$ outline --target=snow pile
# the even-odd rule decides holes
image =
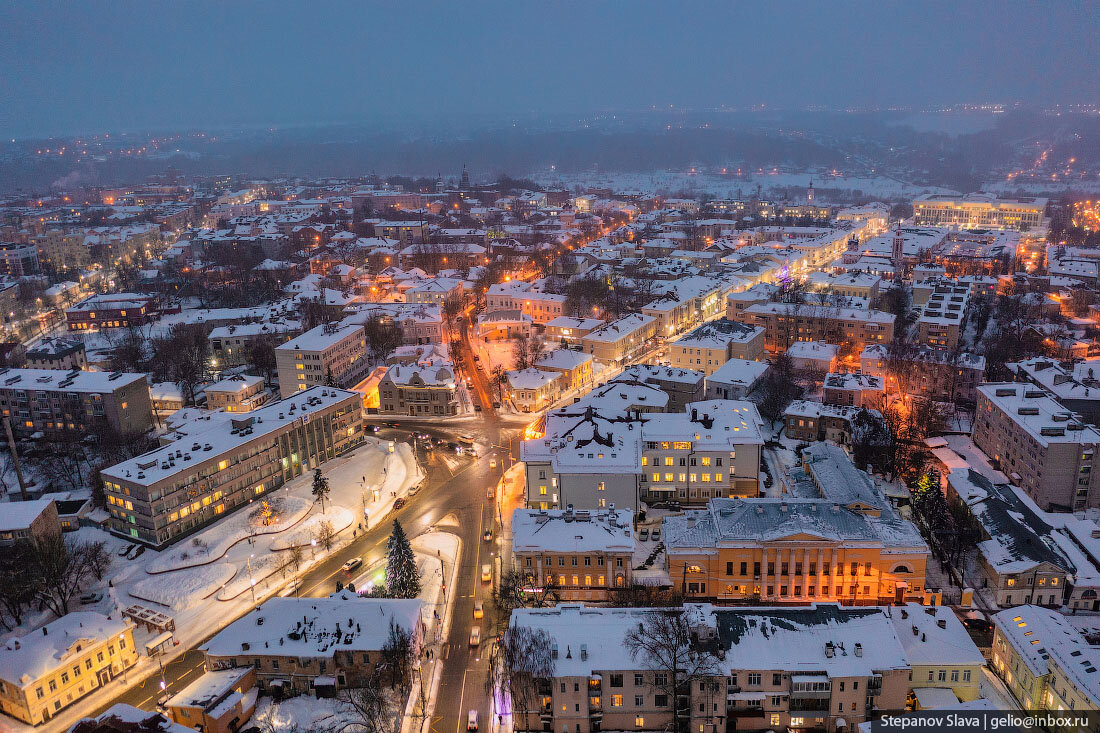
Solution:
[[[189,609],[214,593],[224,584],[230,581],[237,572],[235,567],[227,563],[218,563],[211,566],[155,575],[136,583],[129,593],[136,598],[167,606],[178,612]]]
[[[176,547],[163,553],[148,565],[148,571],[155,574],[208,564],[219,559],[235,544],[253,535],[281,533],[297,523],[309,512],[314,502],[301,497],[289,496],[269,498],[268,503],[275,511],[276,521],[272,524],[264,526],[261,516],[263,504],[258,502],[224,519],[192,538],[182,542]]]
[[[271,545],[271,549],[275,551],[285,550],[297,546],[309,546],[312,539],[317,537],[321,526],[325,522],[330,522],[334,533],[338,533],[349,527],[355,520],[355,516],[350,510],[343,507],[337,507],[327,506],[325,514],[315,513],[289,531],[275,539]]]

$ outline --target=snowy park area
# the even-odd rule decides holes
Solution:
[[[299,571],[304,571],[353,540],[353,532],[360,524],[373,526],[386,522],[396,500],[404,497],[425,478],[410,445],[368,437],[364,445],[322,465],[322,475],[328,480],[329,492],[322,507],[312,494],[314,473],[306,473],[164,551],[134,552],[134,544],[93,528],[83,528],[68,537],[78,541],[104,541],[113,563],[103,579],[80,590],[104,594],[101,600],[79,607],[114,616],[135,605],[169,616],[174,623],[173,642],[161,661],[165,663],[282,589]],[[20,629],[0,637],[0,643],[54,619],[46,612],[28,617]],[[137,666],[126,674],[131,683],[156,671],[158,661],[142,656]],[[157,633],[139,626],[134,632],[139,649]],[[96,698],[116,693],[124,682],[108,685]],[[295,561],[292,547],[306,548]],[[427,567],[428,559],[417,557],[427,576]]]

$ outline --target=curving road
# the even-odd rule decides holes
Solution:
[[[435,714],[425,729],[441,733],[464,729],[467,710],[479,709],[483,720],[488,721],[488,701],[483,688],[488,665],[480,650],[468,645],[471,626],[478,623],[487,642],[495,636],[498,623],[491,599],[491,584],[481,583],[480,568],[501,552],[499,516],[508,517],[520,496],[510,496],[508,505],[498,508],[488,497],[488,488],[497,486],[510,454],[517,457],[523,425],[515,419],[502,420],[492,411],[477,420],[447,424],[398,418],[383,421],[370,417],[369,423],[385,422],[376,437],[412,442],[428,477],[417,493],[387,518],[400,520],[410,538],[419,535],[448,514],[455,514],[462,544],[456,588],[447,588],[447,594],[457,593],[448,638],[435,652],[443,667]],[[340,566],[351,557],[362,557],[366,568],[384,559],[390,524],[389,520],[362,534],[317,565],[300,574],[300,595],[323,598],[334,591],[336,582],[348,580]],[[164,672],[169,694],[176,693],[203,673],[203,655],[198,649],[206,639],[167,665]],[[160,674],[155,674],[102,706],[96,714],[121,701],[146,710],[154,710],[159,694]],[[436,440],[452,441],[460,434],[473,436],[482,455],[476,459],[455,454],[442,445],[429,452],[415,436],[426,434]],[[475,601],[484,603],[485,618],[475,622],[472,616]],[[482,540],[485,529],[494,531],[491,543]]]

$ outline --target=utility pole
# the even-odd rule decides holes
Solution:
[[[4,417],[4,425],[10,451],[12,456],[14,468],[20,489],[21,497],[22,501],[28,501],[29,497],[26,489],[26,485],[21,470],[21,466],[11,425],[10,418]]]

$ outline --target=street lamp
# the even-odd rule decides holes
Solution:
[[[255,594],[254,590],[255,584],[252,574],[250,561],[254,554],[252,554],[246,559],[246,564],[248,568],[249,577],[250,581],[250,589],[253,602],[255,602]]]

